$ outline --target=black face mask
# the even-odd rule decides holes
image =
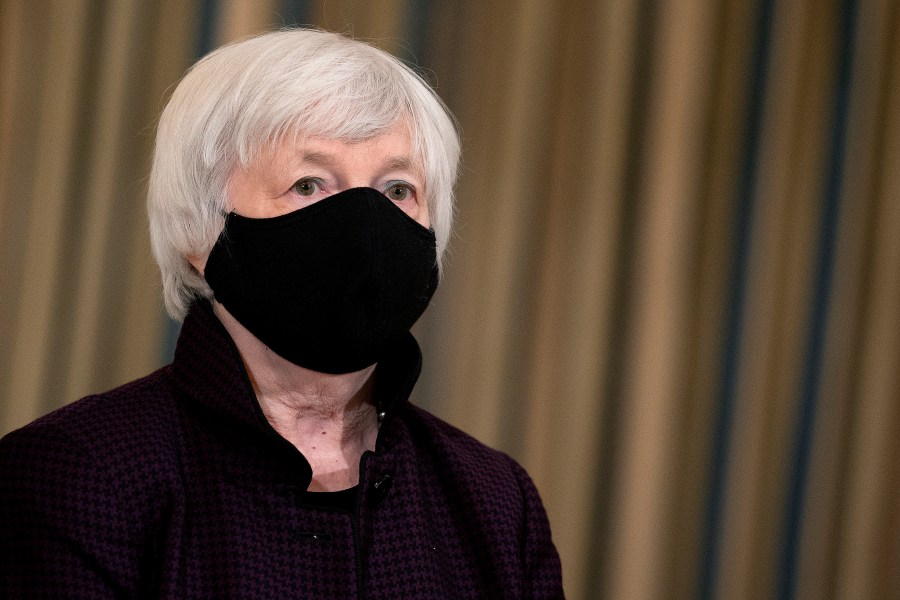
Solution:
[[[205,267],[205,277],[217,300],[250,332],[280,356],[296,364],[320,372],[336,374],[356,371],[378,362],[393,339],[405,334],[425,310],[437,286],[436,246],[434,232],[420,225],[374,188],[356,188],[341,192],[302,209],[274,218],[252,219],[231,213]]]

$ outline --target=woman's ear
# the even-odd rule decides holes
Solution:
[[[205,277],[205,266],[208,259],[208,255],[203,255],[203,256],[191,254],[186,256],[186,259],[189,263],[194,269],[201,277]]]

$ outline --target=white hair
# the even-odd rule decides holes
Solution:
[[[160,119],[148,192],[148,208],[152,249],[161,270],[166,308],[172,317],[182,321],[194,297],[212,297],[212,292],[201,275],[188,263],[187,256],[207,256],[223,228],[229,178],[235,167],[248,164],[261,149],[286,135],[311,136],[354,142],[370,139],[401,123],[409,129],[415,159],[423,172],[431,225],[436,232],[438,268],[449,238],[453,212],[453,190],[461,148],[453,117],[428,84],[402,61],[381,50],[339,34],[307,29],[292,29],[265,34],[216,49],[196,63],[177,86]]]

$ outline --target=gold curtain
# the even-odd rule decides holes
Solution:
[[[17,1],[0,2],[0,65],[0,153],[0,257],[4,266],[0,275],[0,427],[4,432],[91,391],[99,391],[142,374],[159,363],[163,320],[158,279],[150,253],[143,198],[156,117],[163,106],[164,93],[190,63],[196,33],[195,14],[180,1],[158,2]]]
[[[497,0],[258,1],[3,0],[0,9],[0,434],[85,394],[128,381],[162,364],[170,337],[147,240],[143,196],[155,121],[170,88],[199,53],[217,44],[298,21],[364,38],[419,65],[459,119],[464,145],[456,227],[444,281],[417,330],[426,364],[414,401],[523,462],[542,492],[563,562],[569,598],[898,598],[900,578],[900,180],[900,6],[891,0]]]

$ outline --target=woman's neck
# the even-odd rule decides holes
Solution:
[[[233,339],[240,353],[263,412],[272,427],[299,450],[308,459],[314,476],[309,487],[310,491],[331,491],[349,488],[358,483],[360,457],[365,450],[374,450],[378,428],[377,411],[373,403],[374,365],[357,372],[335,375],[316,372],[296,365],[277,355],[240,324],[219,302],[213,302],[214,311]]]

